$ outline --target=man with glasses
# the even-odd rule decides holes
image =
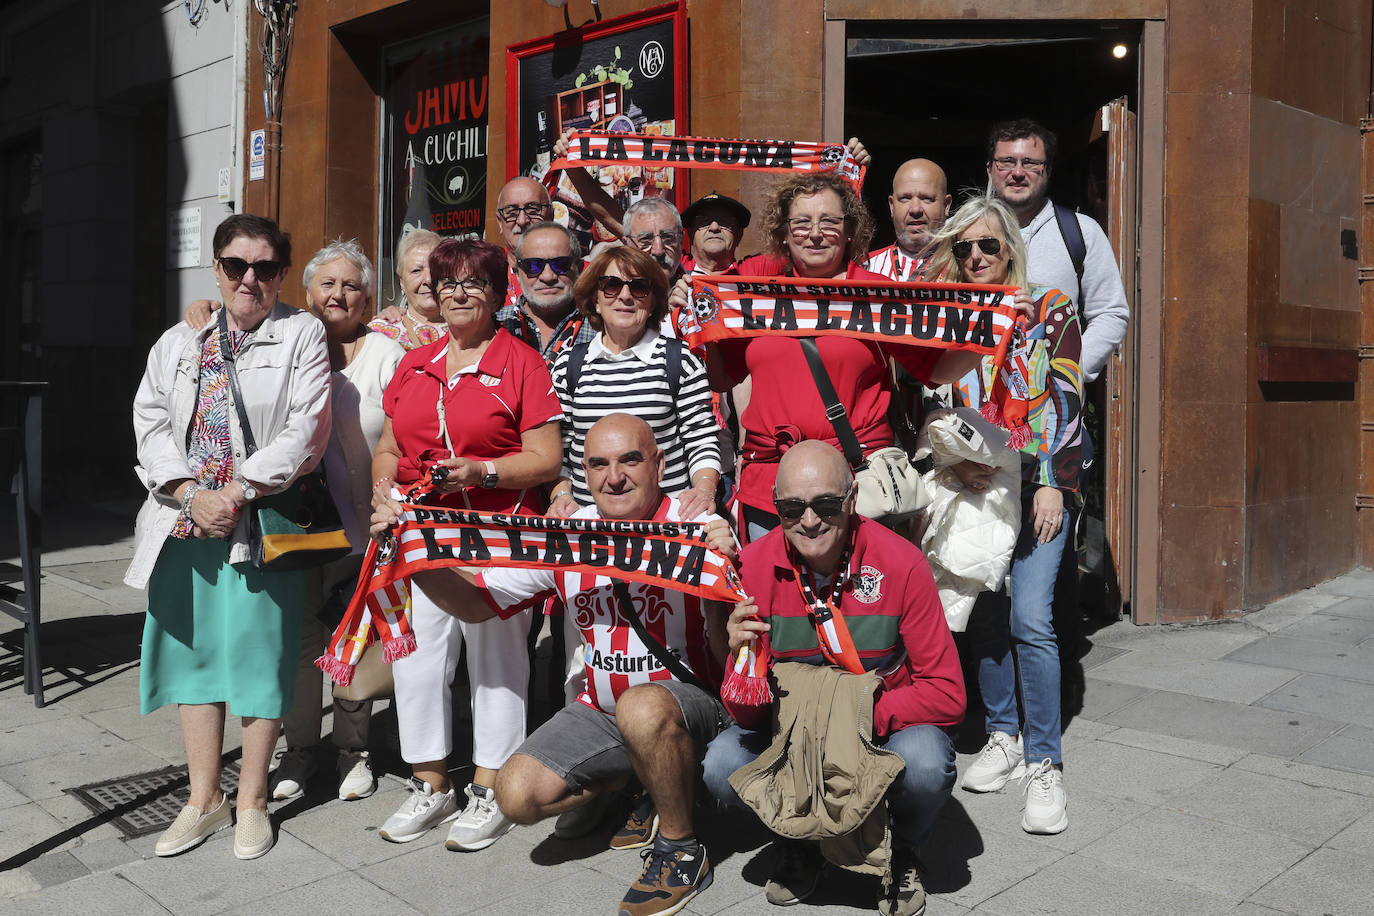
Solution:
[[[742,203],[731,197],[713,191],[691,204],[682,214],[682,221],[687,230],[691,256],[683,258],[682,263],[685,272],[696,274],[737,274],[737,250],[743,231],[750,224],[751,212]]]
[[[580,244],[572,231],[555,222],[545,221],[521,230],[514,248],[514,275],[518,284],[516,297],[497,312],[496,319],[512,334],[540,352],[551,370],[556,357],[563,349],[591,340],[597,333],[574,308],[573,288],[582,268]]]
[[[909,282],[923,280],[927,260],[922,255],[930,240],[930,236],[943,226],[952,202],[945,171],[932,160],[917,158],[902,163],[894,174],[889,203],[889,211],[896,237],[893,245],[871,252],[865,268],[896,281]]]
[[[682,219],[676,208],[668,199],[661,197],[646,197],[631,205],[625,212],[623,224],[625,240],[650,255],[664,272],[670,288],[683,274],[682,260],[684,243]]]
[[[892,833],[892,863],[878,901],[880,913],[913,916],[923,911],[925,901],[915,855],[951,792],[956,774],[954,746],[943,728],[959,724],[965,712],[965,691],[959,660],[929,567],[917,547],[888,529],[855,513],[854,479],[842,454],[829,444],[808,439],[782,455],[773,496],[781,526],[742,549],[740,563],[744,592],[752,597],[734,607],[726,627],[732,656],[748,643],[770,664],[782,661],[877,673],[883,681],[872,710],[874,742],[901,756],[906,766],[885,792]],[[728,778],[771,745],[772,707],[726,702],[737,724],[712,741],[703,764],[706,786],[728,805],[744,807]],[[815,843],[784,841],[765,895],[775,905],[796,904],[815,891],[824,862]]]
[[[1060,289],[1075,299],[1081,319],[1086,322],[1082,338],[1081,369],[1087,382],[1096,379],[1125,335],[1130,313],[1117,263],[1107,237],[1097,222],[1087,215],[1066,210],[1049,199],[1048,188],[1058,141],[1055,134],[1033,120],[1023,118],[993,125],[987,144],[987,171],[991,192],[1008,204],[1017,216],[1027,249],[1029,275],[1037,286]]]
[[[507,182],[498,193],[496,213],[502,241],[506,250],[509,264],[509,278],[506,305],[514,304],[520,295],[521,286],[515,267],[516,249],[521,237],[533,225],[552,219],[552,207],[549,194],[542,184],[531,178],[519,176]]]

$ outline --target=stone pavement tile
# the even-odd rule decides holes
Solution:
[[[1374,852],[1374,814],[1369,814],[1357,820],[1325,843],[1326,847],[1360,853],[1368,859]]]
[[[1115,728],[1101,738],[1105,741],[1224,766],[1228,766],[1245,756],[1247,752],[1233,748],[1127,728]]]
[[[58,752],[87,746],[95,742],[105,734],[101,727],[78,716],[64,716],[47,721],[0,730],[0,767],[39,757],[46,757]]]
[[[29,799],[13,787],[4,781],[0,781],[0,810],[28,803]]]
[[[1256,627],[1271,633],[1311,614],[1321,611],[1345,599],[1340,596],[1322,593],[1308,589],[1279,600],[1245,616],[1242,621],[1247,625]]]
[[[1233,661],[1245,661],[1251,663],[1367,682],[1374,681],[1374,648],[1337,646],[1322,641],[1274,636],[1239,649],[1227,658]]]
[[[1074,717],[1065,728],[1061,740],[1066,746],[1078,743],[1086,743],[1104,738],[1117,730],[1117,727],[1104,724],[1080,717]]]
[[[356,868],[389,859],[416,848],[415,844],[441,843],[447,837],[448,825],[437,827],[427,836],[407,844],[392,843],[381,838],[377,832],[381,824],[394,813],[407,796],[406,790],[393,780],[381,779],[378,792],[368,798],[348,802],[337,800],[332,781],[328,783],[327,800],[320,803],[312,785],[312,792],[304,799],[278,806],[274,813],[282,831],[289,833],[348,868]],[[308,802],[313,806],[296,813],[301,802]],[[499,842],[505,845],[510,835]]]
[[[169,910],[182,916],[218,913],[230,908],[243,906],[344,871],[339,864],[291,836],[279,834],[275,847],[257,860],[240,861],[233,854],[233,828],[220,831],[200,846],[181,855],[169,858],[152,858],[117,868],[111,874],[123,876]]]
[[[1277,636],[1310,639],[1345,645],[1356,645],[1374,634],[1374,618],[1341,616],[1318,612],[1295,622],[1275,632]]]
[[[1144,805],[1158,805],[1180,787],[1191,785],[1207,778],[1220,770],[1217,766],[1204,762],[1099,740],[1078,750],[1073,758],[1065,760],[1065,781],[1071,804],[1075,787],[1103,796],[1118,798]]]
[[[1334,603],[1323,609],[1322,613],[1333,616],[1339,616],[1363,619],[1374,617],[1374,595],[1365,595],[1357,597],[1348,597]]]
[[[1083,671],[1088,671],[1124,653],[1129,650],[1094,642],[1088,652],[1078,661]]]
[[[1322,675],[1308,674],[1298,677],[1276,689],[1256,704],[1268,708],[1320,715],[1328,719],[1374,727],[1374,684]]]
[[[0,862],[30,853],[36,845],[62,834],[65,828],[61,822],[35,801],[24,805],[7,808],[0,820]],[[80,840],[76,836],[45,851],[68,850]]]
[[[115,873],[103,873],[77,879],[55,887],[45,889],[39,894],[5,901],[4,909],[8,916],[131,916],[150,916],[169,912],[155,900]]]
[[[116,661],[112,658],[96,667],[79,666],[74,665],[47,671],[44,676],[46,709],[61,715],[85,714],[95,711],[139,703],[138,656],[134,654]],[[90,649],[91,657],[98,653],[99,649]]]
[[[1313,847],[1276,834],[1256,831],[1162,808],[1147,813],[1080,850],[1078,854],[1109,864],[1130,863],[1133,868],[1146,874],[1156,874],[1238,902],[1311,852]]]
[[[36,803],[61,823],[66,831],[79,830],[78,841],[83,844],[106,840],[123,838],[123,833],[111,823],[100,821],[99,816],[93,813],[78,798],[66,793],[61,795],[38,799]]]
[[[1075,720],[1081,718],[1101,722],[1108,715],[1151,691],[1147,689],[1131,685],[1115,683],[1093,677],[1086,677],[1083,706]]]
[[[509,837],[487,850],[472,854],[451,853],[442,846],[443,836],[436,842],[413,850],[407,849],[402,855],[355,870],[357,874],[426,913],[484,912],[506,898],[537,888],[545,888],[545,900],[559,899],[560,889],[569,878],[587,870],[572,862],[550,866],[534,864],[527,855],[512,855],[512,848],[504,845]],[[622,889],[612,893],[610,910],[623,893]],[[634,879],[632,874],[626,879],[625,888]],[[427,837],[415,843],[429,842]],[[455,888],[460,892],[455,900]],[[594,906],[587,912],[597,912]]]
[[[22,661],[20,655],[10,653],[0,646],[0,668],[7,667],[12,669],[14,676],[12,680],[0,680],[0,720],[8,728],[52,721],[78,713],[55,710],[51,703],[51,697],[44,696],[49,705],[42,708],[34,707],[33,696],[24,694],[22,690]],[[22,632],[16,631],[13,638],[22,641]],[[8,621],[8,617],[0,616],[0,625]],[[45,676],[45,685],[51,676],[48,672]]]
[[[40,856],[26,865],[25,869],[45,888],[65,883],[75,879],[85,877],[91,873],[91,869],[82,861],[67,851],[59,851]]]
[[[1289,913],[1319,916],[1369,913],[1374,895],[1374,875],[1369,868],[1370,854],[1325,848],[1321,848],[1252,895],[1253,902]]]
[[[1309,786],[1335,789],[1339,791],[1374,798],[1374,776],[1341,771],[1319,766],[1251,753],[1233,765],[1238,770],[1292,780]],[[1374,742],[1374,734],[1355,726],[1348,726],[1339,733],[1365,743]]]
[[[1231,916],[1287,916],[1286,911],[1279,910],[1266,907],[1250,902],[1243,902],[1230,911]]]
[[[64,752],[0,767],[0,777],[30,798],[41,799],[62,795],[63,789],[163,768],[167,762],[135,745],[104,734],[95,742],[83,749]]]
[[[1265,709],[1165,691],[1154,691],[1101,718],[1106,723],[1139,730],[1237,748],[1280,757],[1294,757],[1337,731],[1342,723],[1307,715]]]
[[[1323,741],[1299,755],[1296,760],[1317,766],[1335,768],[1374,776],[1374,745],[1367,740],[1359,740],[1346,735],[1342,732]]]
[[[260,916],[265,913],[284,914],[296,913],[303,914],[325,913],[342,914],[385,914],[389,916],[417,916],[421,912],[405,904],[404,900],[354,874],[344,873],[327,877],[315,882],[290,889],[224,912],[236,916]],[[463,896],[462,886],[452,885],[451,892],[456,899]],[[551,906],[546,912],[555,911]]]
[[[1120,624],[1094,634],[1091,638],[1095,644],[1100,643],[1136,652],[1149,651],[1166,651],[1180,657],[1218,659],[1241,647],[1266,636],[1265,631],[1249,625],[1248,617],[1243,620],[1195,625],[1136,626]]]
[[[1348,596],[1369,597],[1374,598],[1374,571],[1366,569],[1355,569],[1343,575],[1317,585],[1312,590],[1319,593]]]
[[[947,807],[928,842],[922,847],[920,855],[924,869],[923,881],[928,892],[961,906],[972,908],[1066,855],[1062,849],[1039,843],[1019,830],[1020,814],[1020,798],[999,798],[994,792],[993,796],[1004,803],[997,819],[959,817]],[[991,829],[988,825],[996,822],[1001,829]]]
[[[1194,784],[1180,788],[1169,796],[1168,806],[1182,812],[1251,829],[1283,835],[1311,846],[1319,845],[1374,809],[1374,799],[1333,789],[1306,785],[1298,781],[1250,772],[1232,767]]]
[[[85,842],[72,848],[71,854],[81,861],[92,872],[106,871],[138,860],[143,857],[122,839],[103,839],[92,842]]]
[[[1049,847],[1067,853],[1076,851],[1151,810],[1150,806],[1077,786],[1070,772],[1065,784],[1068,800],[1069,828],[1060,834],[1044,836],[1027,834],[1020,826],[1025,797],[1018,791],[1014,792],[1005,810],[995,819],[979,820],[976,826],[981,835],[991,832],[1003,833],[1029,848]],[[941,836],[937,821],[936,841]]]
[[[36,893],[42,889],[41,883],[24,868],[13,868],[0,872],[0,900],[21,895]]]
[[[1230,661],[1181,656],[1165,648],[1131,652],[1097,667],[1094,671],[1094,679],[1126,684],[1245,704],[1252,703],[1294,678],[1295,674],[1290,670]]]
[[[119,738],[131,740],[161,733],[174,732],[180,735],[180,722],[177,707],[171,705],[160,708],[146,715],[141,713],[139,702],[102,709],[86,713],[84,718]]]
[[[1012,916],[1030,916],[1034,914],[1052,914],[1056,916],[1155,916],[1162,913],[1187,914],[1191,916],[1230,912],[1236,901],[1200,890],[1155,872],[1108,864],[1080,855],[1065,857],[1032,875],[976,908],[976,912]]]

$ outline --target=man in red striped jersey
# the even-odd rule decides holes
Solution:
[[[932,160],[917,158],[903,163],[894,175],[892,192],[888,199],[890,215],[896,235],[896,243],[870,253],[866,269],[898,281],[915,281],[923,279],[926,259],[921,256],[932,234],[943,226],[952,202],[944,171]]]
[[[416,582],[440,607],[468,623],[513,615],[557,592],[583,634],[587,689],[531,735],[499,771],[496,790],[504,815],[524,825],[580,808],[638,778],[650,797],[639,833],[616,848],[650,847],[642,874],[626,894],[619,912],[631,916],[675,912],[712,882],[712,871],[703,846],[695,838],[691,811],[697,767],[710,740],[728,723],[718,695],[725,644],[726,607],[678,592],[637,583],[616,583],[609,577],[547,569],[504,568],[475,571],[447,569],[416,574]],[[583,464],[596,505],[582,508],[573,518],[680,521],[678,501],[659,489],[665,461],[646,422],[625,414],[611,414],[594,424],[586,436]],[[730,556],[735,552],[726,521],[709,516],[711,546]],[[660,645],[656,652],[631,623],[621,599],[627,597],[647,636]]]

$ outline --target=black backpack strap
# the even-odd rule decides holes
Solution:
[[[847,416],[847,411],[838,396],[821,357],[816,338],[804,337],[798,339],[824,405],[827,418],[832,424],[843,453],[851,468],[857,471],[866,467],[861,446]]]
[[[589,347],[589,342],[582,342],[571,348],[566,369],[565,383],[568,394],[570,405],[575,405],[576,392],[581,373]]]
[[[677,405],[682,378],[682,357],[684,345],[681,339],[674,337],[665,337],[665,362],[672,403]]]
[[[222,362],[225,368],[231,395],[237,414],[245,449],[245,458],[252,455],[257,449],[244,404],[237,378],[234,355],[228,330],[225,308],[217,309],[219,339]]]
[[[1084,311],[1082,299],[1082,280],[1085,268],[1086,248],[1080,225],[1073,211],[1057,203],[1051,202],[1056,222],[1064,242],[1074,270],[1078,287],[1077,296],[1075,300],[1080,320],[1084,320]]]
[[[612,586],[622,613],[629,622],[641,641],[660,663],[680,682],[696,687],[711,695],[716,693],[691,671],[674,655],[648,632],[634,607],[628,588],[623,581],[612,580]]]

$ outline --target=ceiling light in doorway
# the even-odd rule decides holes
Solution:
[[[1125,58],[1129,52],[1128,46],[1122,43],[1118,43],[1113,46],[1111,53],[1113,57],[1119,60]]]

